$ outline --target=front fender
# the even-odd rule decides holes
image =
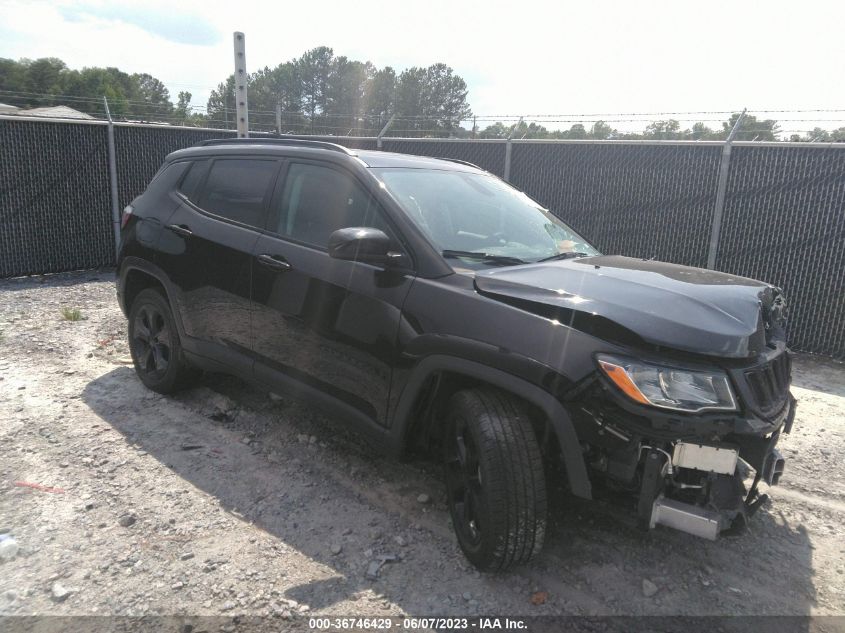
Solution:
[[[403,389],[391,420],[391,432],[395,446],[403,446],[413,421],[414,406],[420,393],[430,376],[444,371],[466,376],[480,381],[516,395],[542,410],[550,421],[558,439],[570,487],[573,494],[591,500],[591,487],[577,434],[569,414],[555,396],[538,386],[505,371],[477,362],[454,356],[442,354],[430,354],[417,363]]]

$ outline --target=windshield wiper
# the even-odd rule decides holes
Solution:
[[[579,257],[585,257],[590,256],[586,253],[580,252],[563,252],[547,257],[537,260],[538,263],[546,261],[567,259]]]
[[[458,250],[446,249],[440,253],[446,258],[457,258],[461,257],[469,259],[473,259],[485,262],[503,265],[511,265],[526,264],[528,262],[519,258],[508,256],[491,254],[480,252]]]

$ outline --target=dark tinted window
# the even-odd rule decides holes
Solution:
[[[337,170],[313,164],[292,164],[288,170],[276,227],[269,227],[278,233],[306,243],[326,249],[330,234],[339,228],[365,226],[377,228],[389,232],[370,194],[351,177]]]
[[[184,162],[175,162],[162,167],[156,174],[146,190],[148,194],[156,193],[164,193],[164,196],[175,187],[187,170],[189,165]]]
[[[179,191],[189,198],[194,204],[198,203],[200,194],[199,187],[208,169],[209,160],[201,160],[183,163],[191,168],[183,179],[179,189]]]
[[[204,210],[228,219],[252,226],[260,227],[264,225],[263,205],[277,171],[278,162],[269,160],[234,159],[217,159],[212,164],[199,204]]]

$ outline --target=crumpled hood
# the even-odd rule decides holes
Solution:
[[[564,318],[560,320],[578,327],[578,323],[588,323],[590,319],[613,322],[615,331],[629,331],[647,343],[706,355],[738,358],[756,355],[766,347],[764,320],[775,316],[779,330],[782,325],[783,301],[777,289],[765,283],[714,271],[654,261],[618,256],[596,256],[494,269],[476,272],[475,288],[483,294],[543,315],[549,314],[549,307],[557,308]],[[601,337],[601,328],[593,328],[592,332]]]

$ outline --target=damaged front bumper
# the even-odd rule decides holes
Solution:
[[[611,391],[581,393],[580,404],[572,408],[587,461],[592,471],[613,488],[626,490],[637,495],[638,524],[646,530],[661,525],[713,540],[726,531],[741,531],[748,520],[769,497],[759,493],[758,484],[777,485],[786,462],[776,447],[782,433],[790,433],[795,415],[795,399],[786,391],[784,404],[776,414],[766,417],[749,412],[745,414],[710,414],[685,417],[649,410],[613,396]]]
[[[761,480],[770,485],[776,485],[784,468],[784,460],[777,448],[772,448],[767,456],[765,468],[755,479],[750,491],[746,490],[744,481],[748,471],[748,464],[738,463],[737,450],[680,443],[675,446],[675,457],[690,447],[696,448],[699,460],[694,464],[676,463],[668,474],[660,462],[669,463],[659,451],[651,451],[648,455],[646,469],[654,468],[661,473],[656,477],[647,477],[648,485],[644,485],[640,493],[640,517],[642,525],[650,529],[661,525],[713,540],[723,531],[740,529],[766,499],[766,495],[758,495],[757,486]],[[674,474],[687,470],[698,471],[700,484],[677,484],[673,478]],[[692,488],[696,488],[700,493],[685,501],[681,498]],[[729,471],[721,469],[722,464],[731,459],[731,455],[735,466]]]
[[[748,520],[768,498],[757,489],[761,481],[769,486],[777,485],[785,467],[785,460],[776,446],[782,432],[790,432],[795,413],[795,401],[791,396],[776,429],[767,435],[729,438],[724,442],[711,444],[682,441],[671,443],[671,452],[665,448],[643,446],[645,460],[639,496],[638,511],[640,526],[649,529],[662,525],[714,541],[721,532],[742,530]],[[746,482],[752,472],[754,476],[750,487],[746,487]]]

